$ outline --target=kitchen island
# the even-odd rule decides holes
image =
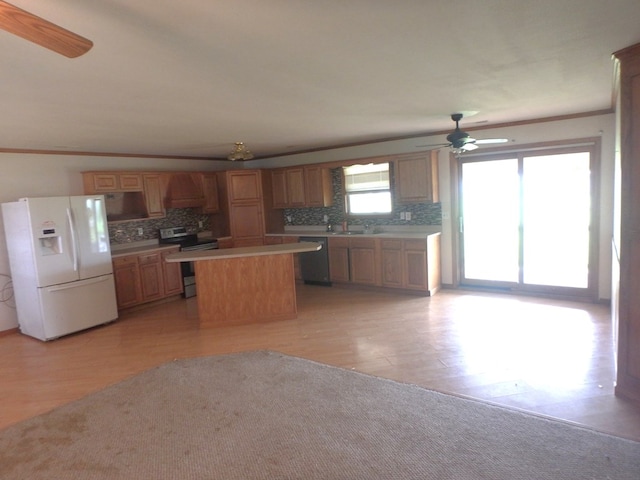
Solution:
[[[200,324],[208,326],[233,325],[297,318],[297,311],[293,254],[316,251],[322,247],[317,243],[299,243],[173,253],[165,258],[167,262],[195,262],[198,308]]]

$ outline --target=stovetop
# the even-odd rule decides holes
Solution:
[[[168,228],[159,229],[159,243],[164,244],[176,244],[185,247],[197,245],[217,244],[217,240],[212,238],[206,239],[199,239],[197,234],[193,233],[188,233],[186,227],[172,227]]]

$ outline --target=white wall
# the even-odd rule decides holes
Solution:
[[[596,137],[601,136],[600,234],[599,239],[599,299],[610,299],[611,277],[611,249],[613,197],[613,179],[615,120],[614,114],[602,115],[493,129],[473,130],[473,136],[479,138],[510,138],[514,146],[537,143]],[[246,167],[265,168],[314,163],[318,163],[394,154],[409,153],[419,151],[416,145],[443,143],[444,135],[439,135],[356,146],[248,162]],[[450,218],[451,206],[451,181],[448,149],[444,148],[439,152],[440,192],[443,216],[442,230],[442,279],[445,284],[453,284],[452,218]],[[483,151],[489,150],[488,146],[484,146]]]
[[[183,160],[20,154],[0,153],[0,203],[15,200],[21,197],[38,196],[73,195],[84,193],[80,172],[90,170],[187,170],[192,171],[221,170],[230,167],[227,162]],[[596,116],[497,129],[490,129],[474,132],[477,138],[505,137],[515,140],[514,145],[601,136],[602,140],[600,208],[599,298],[609,300],[611,288],[611,249],[613,194],[614,135],[615,121],[614,114]],[[313,163],[319,163],[383,155],[415,152],[417,145],[443,142],[443,135],[385,142],[247,162],[243,163],[245,168],[266,168]],[[450,285],[453,281],[452,260],[452,219],[445,219],[442,226],[442,266],[443,282]],[[451,213],[449,152],[443,148],[440,152],[440,192],[443,213]],[[6,302],[0,302],[0,331],[17,327],[16,311]],[[10,275],[3,228],[0,222],[0,274]],[[4,277],[0,277],[0,295],[5,282]]]
[[[0,153],[0,203],[14,201],[22,197],[78,195],[83,194],[83,189],[81,172],[91,170],[148,170],[159,171],[180,170],[197,171],[220,170],[229,166],[227,162],[210,161],[130,158],[20,154]],[[17,317],[12,301],[5,302],[1,301],[8,296],[10,286],[5,275],[10,275],[3,225],[0,221],[0,325],[0,331],[17,327]]]

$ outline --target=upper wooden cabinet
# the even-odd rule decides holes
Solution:
[[[83,172],[84,193],[89,195],[96,194],[104,194],[106,199],[107,218],[109,222],[115,222],[153,218],[163,218],[166,214],[164,206],[165,186],[164,175],[156,172]]]
[[[286,170],[284,169],[271,170],[273,207],[276,208],[289,208],[287,183]]]
[[[143,191],[142,173],[120,172],[84,172],[83,175],[84,190],[86,194],[131,191]]]
[[[262,189],[260,172],[257,170],[235,170],[231,171],[227,171],[228,194],[230,203],[245,202],[258,202],[262,201]]]
[[[273,204],[274,208],[290,208],[331,206],[333,199],[333,193],[329,169],[315,166],[307,166],[303,167],[295,167],[271,170]]]
[[[217,175],[214,173],[202,173],[201,178],[202,188],[204,196],[205,202],[202,208],[203,213],[216,213],[220,211],[220,205],[217,181]]]
[[[305,192],[305,204],[309,207],[326,207],[333,205],[333,188],[332,184],[331,173],[329,169],[315,166],[304,166]]]
[[[166,212],[163,201],[164,193],[163,176],[160,174],[151,173],[142,175],[143,183],[143,188],[148,214],[150,218],[161,218],[166,216]]]
[[[234,170],[221,172],[218,177],[218,184],[223,205],[221,217],[226,217],[226,225],[218,231],[214,231],[214,235],[222,236],[226,233],[232,237],[234,247],[240,247],[262,245],[264,241],[264,236],[267,230],[266,226],[271,220],[272,216],[263,197],[263,176],[261,170]],[[281,223],[283,215],[279,215]]]
[[[422,154],[394,160],[395,190],[396,202],[400,204],[417,203],[433,203],[439,201],[438,175],[438,160],[437,151],[432,151],[426,156]]]

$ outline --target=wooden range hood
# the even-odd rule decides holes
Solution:
[[[197,174],[185,173],[172,173],[169,178],[165,200],[165,208],[184,208],[203,207],[205,204],[205,198],[203,193],[202,184]]]

